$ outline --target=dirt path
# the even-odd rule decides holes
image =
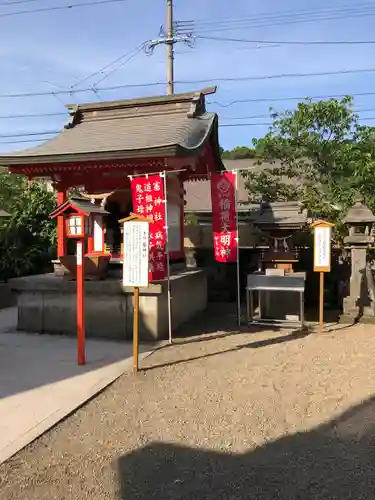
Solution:
[[[0,500],[158,499],[315,499],[373,499],[375,488],[375,400],[370,399],[375,395],[375,328],[357,326],[320,335],[297,336],[279,332],[228,334],[219,338],[179,344],[156,351],[144,364],[146,371],[138,376],[124,376],[101,395],[5,464],[0,469]]]

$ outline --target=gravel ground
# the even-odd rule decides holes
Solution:
[[[356,326],[349,328],[336,327],[333,331],[321,334],[299,335],[281,332],[207,334],[203,339],[193,339],[160,349],[143,362],[145,371],[137,376],[125,375],[100,395],[0,467],[0,500],[94,500],[239,499],[325,499],[375,499],[375,367],[375,327]]]

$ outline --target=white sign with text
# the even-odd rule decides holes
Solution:
[[[331,227],[323,226],[317,226],[314,230],[314,271],[330,271],[331,259]]]
[[[124,222],[123,241],[123,286],[136,287],[147,287],[149,284],[149,222]]]

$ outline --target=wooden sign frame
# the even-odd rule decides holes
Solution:
[[[335,225],[331,223],[326,221],[320,220],[316,220],[311,226],[314,230],[314,262],[314,272],[331,272],[331,254],[332,250],[331,237],[332,229]],[[317,244],[316,239],[316,229],[324,229],[329,231],[329,243],[328,260],[328,264],[324,266],[320,266],[316,265]]]

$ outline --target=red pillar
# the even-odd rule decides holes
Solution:
[[[57,257],[66,256],[66,233],[64,216],[58,216],[57,219]],[[57,198],[57,202],[58,206],[62,204],[66,201],[66,190],[58,186]]]
[[[84,245],[84,240],[77,240],[77,271],[76,280],[77,292],[76,296],[77,304],[76,303],[77,311],[77,357],[78,365],[85,365],[85,329],[84,306],[84,253],[83,249]]]

